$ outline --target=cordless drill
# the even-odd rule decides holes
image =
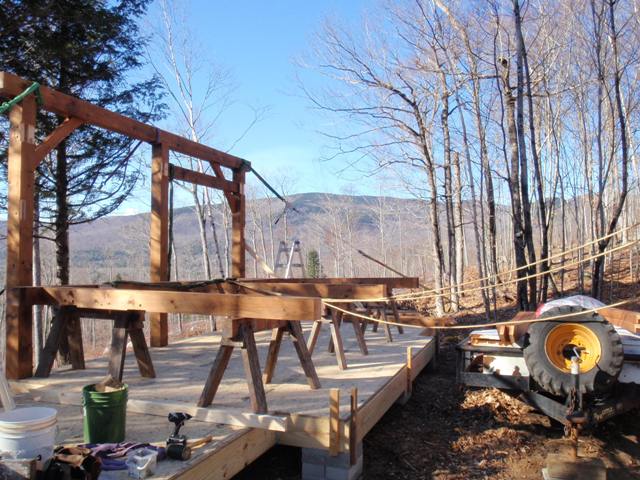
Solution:
[[[180,412],[174,412],[168,414],[168,420],[174,424],[174,429],[172,434],[167,438],[166,445],[166,452],[168,457],[177,460],[186,460],[190,458],[191,454],[191,450],[187,443],[187,437],[184,435],[180,435],[180,430],[187,420],[192,418],[191,414]]]

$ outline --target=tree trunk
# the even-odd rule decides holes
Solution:
[[[512,94],[509,79],[509,62],[505,59],[501,59],[503,70],[503,92],[506,108],[506,120],[508,127],[509,143],[511,151],[508,184],[511,198],[513,222],[513,233],[514,253],[517,271],[517,278],[525,277],[527,272],[523,267],[526,265],[526,248],[523,222],[522,217],[521,195],[519,177],[520,164],[518,150],[518,140],[516,131],[515,110],[515,99]],[[523,280],[517,282],[517,302],[520,310],[529,310],[529,300],[527,294],[527,283]]]
[[[531,215],[531,208],[529,196],[528,175],[528,164],[524,128],[524,76],[523,55],[522,46],[518,50],[516,67],[517,75],[516,118],[516,129],[520,167],[520,186],[523,220],[523,229],[524,241],[528,255],[529,266],[527,270],[529,277],[529,307],[533,307],[536,303],[537,299],[537,280],[535,276],[536,270],[535,264],[536,260],[536,256],[533,239],[533,233]],[[521,30],[520,4],[520,0],[513,0],[516,31]]]
[[[66,142],[62,141],[56,148],[56,215],[54,223],[55,231],[56,269],[56,276],[60,285],[68,285],[70,276],[69,273],[69,217],[67,193],[68,189],[68,167],[66,147]],[[70,361],[70,354],[67,336],[62,334],[59,351],[59,361],[61,365],[67,365]],[[59,123],[62,123],[63,119],[59,119]]]

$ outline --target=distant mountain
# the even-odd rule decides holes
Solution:
[[[406,273],[429,276],[432,245],[427,203],[422,200],[375,196],[357,196],[316,193],[293,194],[287,198],[290,207],[284,216],[284,204],[276,199],[248,200],[245,236],[249,245],[272,266],[280,240],[296,238],[300,240],[305,252],[311,249],[318,249],[325,274],[339,276],[355,275],[360,276],[385,274],[384,269],[359,256],[354,249],[361,249]],[[101,282],[116,278],[147,280],[149,268],[149,213],[125,216],[109,216],[91,223],[71,227],[71,259],[73,283]],[[204,276],[200,231],[193,207],[181,207],[173,211],[173,232],[176,254],[173,259],[173,268],[177,265],[179,279],[198,279]],[[214,218],[220,255],[224,258],[230,242],[228,231],[230,219],[222,213],[221,205],[215,205]],[[42,250],[44,283],[55,283],[55,254],[52,241],[42,240]],[[221,276],[210,222],[208,218],[205,227],[213,276]],[[473,262],[473,237],[469,221],[465,221],[466,250],[469,262]],[[251,257],[247,255],[248,275],[264,276]],[[0,260],[5,263],[5,243],[0,242]],[[465,220],[471,220],[468,211]],[[5,229],[6,225],[2,222],[0,228]]]

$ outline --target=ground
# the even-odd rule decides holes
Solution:
[[[408,404],[393,406],[364,440],[364,479],[431,479],[442,480],[475,479],[540,479],[547,454],[566,452],[572,444],[563,438],[562,427],[503,392],[492,389],[464,389],[456,384],[454,345],[462,336],[444,336],[436,371],[425,371],[415,380],[413,394]],[[631,412],[603,424],[590,435],[581,437],[580,455],[602,458],[609,469],[608,478],[617,480],[640,479],[640,417],[637,412]],[[239,480],[257,479],[272,480],[291,480],[300,478],[300,450],[292,447],[276,447],[260,458],[235,478]]]

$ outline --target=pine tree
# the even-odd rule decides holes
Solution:
[[[160,83],[153,77],[141,81],[138,71],[142,65],[145,42],[136,23],[145,12],[150,0],[123,0],[115,1],[85,0],[0,0],[0,70],[7,71],[145,122],[156,120],[162,112]],[[129,195],[142,175],[142,166],[133,155],[140,143],[123,136],[89,126],[83,126],[62,142],[36,169],[37,234],[53,239],[56,250],[56,275],[59,283],[64,285],[70,282],[69,230],[71,225],[93,221],[115,211]],[[63,117],[39,111],[37,136],[40,140],[64,121]],[[5,166],[5,152],[0,152]]]
[[[318,251],[312,248],[307,254],[307,268],[306,266],[307,275],[311,278],[320,278],[323,276],[322,271],[322,267],[321,265]]]
[[[0,0],[0,70],[7,71],[143,121],[153,121],[162,110],[159,84],[155,78],[132,82],[131,77],[141,65],[145,40],[140,34],[137,21],[145,12],[150,0],[123,0],[112,2],[93,0]],[[60,284],[69,284],[69,226],[94,220],[111,213],[118,208],[131,192],[141,175],[140,165],[134,160],[133,153],[138,144],[128,138],[86,125],[78,129],[51,154],[38,168],[37,181],[39,192],[40,217],[43,227],[53,232],[56,249],[57,278]],[[40,111],[37,136],[41,138],[58,126],[65,118]]]

